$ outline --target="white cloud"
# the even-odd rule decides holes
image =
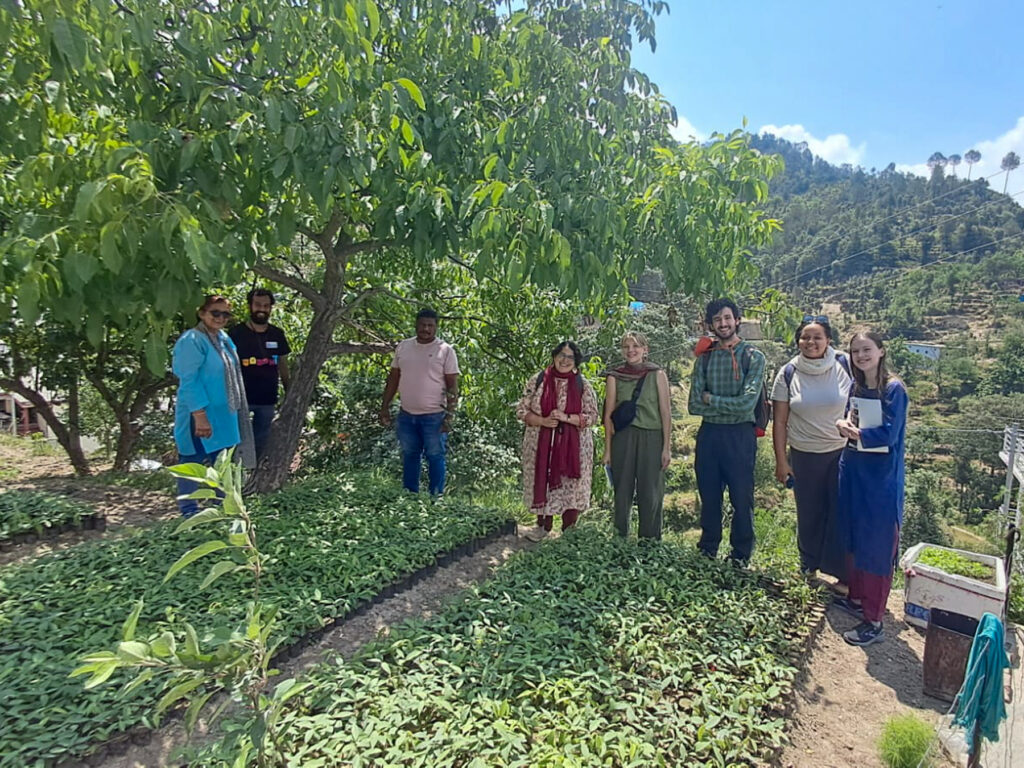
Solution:
[[[969,169],[966,163],[962,162],[956,169],[956,175],[960,178],[966,178],[969,170],[972,180],[994,176],[990,181],[991,188],[1001,191],[1003,187],[1001,164],[1002,158],[1010,151],[1016,152],[1019,156],[1024,157],[1024,115],[1017,119],[1015,126],[995,139],[978,141],[971,146],[955,152],[963,157],[969,149],[975,149],[982,154],[981,160]],[[896,170],[930,178],[931,171],[925,162],[915,164],[896,164]],[[1007,191],[1010,195],[1022,188],[1022,181],[1018,178],[1015,188],[1015,175],[1011,174]],[[947,165],[945,172],[947,176],[952,175],[953,168]]]
[[[675,126],[670,127],[669,132],[677,141],[685,143],[695,139],[701,141],[708,137],[697,130],[695,126],[683,116],[677,115],[677,122]]]
[[[964,155],[968,149],[975,149],[981,153],[982,159],[971,168],[971,178],[976,179],[1002,173],[1000,166],[1003,157],[1010,151],[1016,152],[1019,156],[1024,157],[1024,116],[1020,116],[1014,127],[995,139],[979,141],[972,146],[964,148],[959,154]],[[1011,194],[1023,187],[1019,172],[1011,173],[1007,192]],[[994,189],[1001,191],[1003,186],[999,175],[989,181]],[[958,167],[958,176],[966,177],[966,163]]]
[[[926,163],[908,164],[903,164],[897,163],[895,169],[899,172],[922,176],[929,179],[931,175],[931,170]]]
[[[761,127],[757,133],[762,134],[771,134],[795,143],[805,142],[813,154],[830,163],[837,165],[848,163],[855,166],[859,165],[866,151],[866,145],[862,143],[856,147],[852,145],[849,137],[843,133],[832,134],[823,139],[816,138],[803,126],[798,124],[779,126],[769,124]]]

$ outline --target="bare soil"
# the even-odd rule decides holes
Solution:
[[[922,668],[925,636],[923,632],[903,621],[903,591],[894,589],[889,599],[887,616],[884,621],[885,641],[863,648],[847,645],[840,635],[857,624],[857,619],[834,608],[828,608],[825,625],[813,643],[810,659],[797,689],[794,709],[791,715],[790,743],[783,752],[779,763],[786,768],[885,768],[878,755],[877,742],[885,724],[891,717],[910,713],[933,725],[949,708],[949,704],[923,694]],[[952,766],[937,747],[933,751],[937,768]]]

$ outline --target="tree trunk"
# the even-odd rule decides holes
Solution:
[[[132,396],[126,394],[123,399],[119,399],[116,393],[108,387],[101,371],[92,370],[85,375],[114,414],[119,426],[117,444],[112,468],[116,471],[128,471],[135,447],[141,434],[140,420],[151,402],[161,390],[175,383],[177,378],[169,375],[157,381],[143,369],[135,386],[125,385]]]
[[[77,386],[75,390],[73,407],[69,398],[69,411],[73,408],[73,419],[69,418],[71,429],[60,420],[50,403],[38,392],[27,387],[19,379],[0,378],[0,386],[18,394],[32,403],[56,437],[58,442],[67,454],[76,474],[84,476],[91,474],[89,463],[82,448],[77,427]]]
[[[119,430],[112,469],[119,472],[125,472],[129,470],[131,460],[134,455],[134,449],[141,432],[141,428],[136,421],[127,414],[117,414]]]
[[[288,480],[292,460],[296,453],[322,366],[329,356],[333,333],[337,320],[332,312],[316,311],[313,316],[302,354],[297,361],[286,396],[272,427],[266,452],[258,467],[253,487],[256,492],[263,493],[278,489]]]

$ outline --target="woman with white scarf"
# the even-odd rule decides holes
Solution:
[[[221,295],[208,295],[198,310],[198,324],[181,335],[173,348],[172,369],[179,380],[175,411],[174,435],[179,455],[179,463],[197,463],[211,466],[222,451],[239,446],[234,458],[248,468],[255,467],[254,442],[240,366],[235,345],[224,330],[232,315],[229,301]],[[183,517],[190,517],[199,511],[198,500],[179,498],[199,488],[194,481],[178,479],[179,507]]]
[[[773,403],[773,439],[777,479],[793,489],[796,503],[798,543],[802,573],[810,579],[819,570],[846,582],[845,548],[838,522],[838,464],[847,440],[836,432],[835,422],[844,415],[852,383],[848,359],[831,346],[832,333],[828,318],[823,315],[806,315],[796,333],[799,353],[780,369],[775,379],[771,395]]]

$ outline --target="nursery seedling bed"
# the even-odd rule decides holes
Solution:
[[[106,517],[86,505],[59,495],[33,490],[10,490],[0,493],[0,553],[24,544],[32,544],[42,539],[53,539],[64,533],[79,530],[106,529]]]
[[[128,739],[146,739],[158,689],[152,683],[122,697],[114,684],[86,692],[80,679],[67,677],[83,654],[112,646],[120,637],[120,626],[138,598],[146,599],[139,633],[154,633],[175,619],[184,619],[205,630],[239,621],[247,595],[239,579],[226,576],[206,591],[199,590],[203,569],[186,570],[165,584],[162,577],[180,555],[203,540],[204,534],[172,535],[175,523],[164,523],[113,541],[89,542],[55,554],[0,569],[0,703],[4,727],[0,731],[0,767],[55,763],[95,751],[98,745],[108,741],[112,750],[127,748]],[[341,617],[358,613],[390,587],[395,588],[416,573],[430,573],[441,559],[469,552],[469,544],[505,528],[505,514],[452,500],[435,501],[408,495],[391,485],[364,475],[309,479],[254,504],[260,543],[272,560],[263,584],[263,598],[281,605],[281,631],[286,647],[324,631]]]
[[[812,632],[821,625],[822,609],[814,592],[797,582],[768,585],[757,575],[704,559],[693,552],[664,542],[647,546],[618,540],[585,523],[580,529],[510,560],[495,576],[433,619],[411,622],[386,639],[367,645],[355,658],[317,667],[305,677],[314,685],[299,696],[284,717],[283,759],[294,765],[409,766],[464,765],[550,766],[571,764],[616,765],[749,765],[771,760],[784,741],[793,683]],[[231,757],[229,742],[211,746],[193,765],[223,765]]]

